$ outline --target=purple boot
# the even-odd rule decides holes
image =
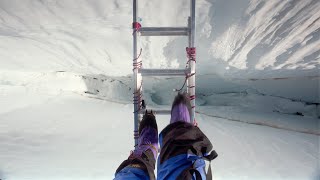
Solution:
[[[155,179],[154,171],[155,167],[155,164],[158,152],[158,130],[156,121],[155,117],[153,113],[149,113],[146,111],[141,122],[140,121],[139,130],[139,136],[137,148],[133,151],[132,152],[128,159],[123,162],[118,168],[115,173],[117,173],[126,167],[138,168],[141,169],[147,173],[148,173],[149,177],[151,180]]]
[[[190,101],[187,95],[188,94],[183,94],[179,93],[175,98],[171,109],[171,115],[170,124],[180,121],[188,123],[190,123],[190,118],[191,106]]]
[[[133,155],[136,156],[140,156],[145,152],[149,150],[153,153],[153,156],[155,160],[157,158],[158,150],[158,130],[156,120],[154,115],[151,110],[151,114],[146,111],[141,122],[140,123],[139,127],[139,131],[138,148],[137,149],[133,151]]]

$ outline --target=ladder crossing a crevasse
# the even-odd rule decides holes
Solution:
[[[138,143],[138,130],[139,122],[142,116],[140,115],[144,113],[142,97],[142,76],[182,76],[186,77],[187,91],[189,93],[191,102],[192,109],[191,114],[191,123],[195,123],[195,71],[196,59],[195,52],[196,54],[195,41],[195,0],[190,0],[190,16],[188,17],[187,26],[185,27],[141,27],[141,25],[138,21],[138,0],[133,0],[133,62],[134,96],[134,134],[135,148]],[[142,62],[140,58],[141,52],[141,48],[138,52],[137,44],[138,38],[138,34],[141,36],[188,36],[188,44],[186,50],[188,59],[186,69],[146,69],[142,68]],[[171,114],[170,110],[152,110],[158,114]]]

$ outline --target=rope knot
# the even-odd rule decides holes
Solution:
[[[187,56],[190,62],[191,61],[196,61],[196,48],[194,47],[186,47]]]

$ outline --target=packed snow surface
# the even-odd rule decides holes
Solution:
[[[52,0],[0,0],[0,180],[85,179],[112,179],[118,166],[129,154],[133,147],[133,107],[132,103],[133,81],[132,76],[132,2],[115,0],[68,0],[64,1]],[[196,117],[200,127],[208,136],[219,156],[212,164],[214,179],[320,179],[320,92],[319,88],[320,72],[320,0],[271,0],[199,0],[196,4],[197,90]],[[141,56],[144,68],[181,68],[185,66],[187,38],[181,37],[139,37],[139,46],[142,50]],[[189,1],[179,0],[139,0],[139,14],[141,26],[186,26],[189,9]],[[175,93],[172,89],[181,87],[185,78],[169,78],[146,78],[143,82],[143,94],[149,108],[169,109]],[[169,123],[169,116],[156,116],[160,131]]]

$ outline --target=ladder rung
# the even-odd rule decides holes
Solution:
[[[171,114],[171,110],[161,110],[157,109],[159,110],[149,109],[148,108],[148,112],[151,110],[157,115],[170,115]],[[145,112],[145,110],[141,110],[140,109],[139,114],[144,114]]]
[[[139,68],[138,73],[141,73],[142,76],[186,76],[186,75],[191,73],[191,69],[189,68],[187,69],[140,69]]]
[[[143,27],[139,29],[141,36],[188,36],[189,30],[189,28],[187,27]]]

